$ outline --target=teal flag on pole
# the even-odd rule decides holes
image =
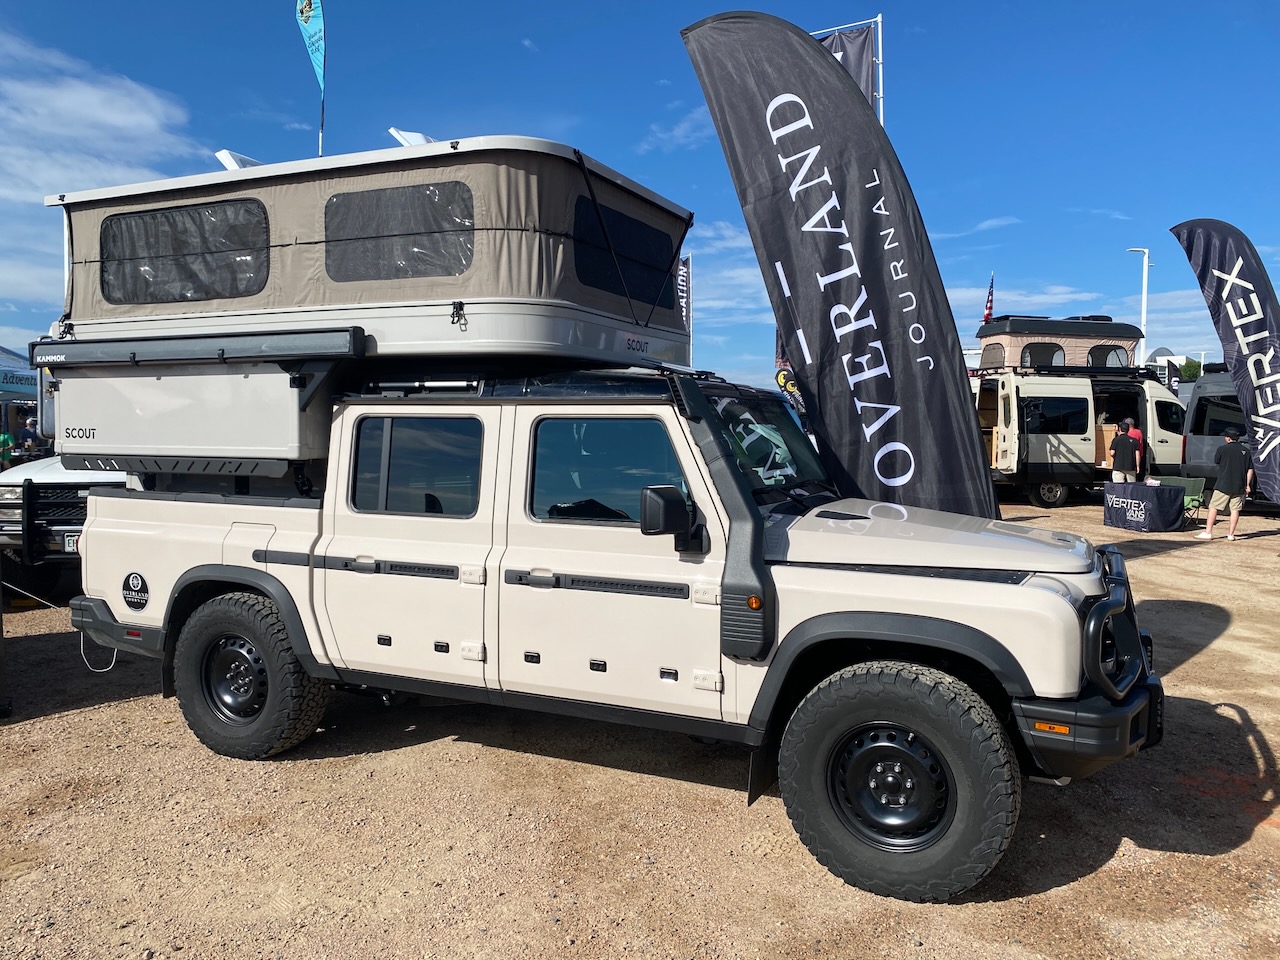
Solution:
[[[321,0],[295,0],[297,20],[316,74],[322,95],[325,87],[325,44],[324,27]]]

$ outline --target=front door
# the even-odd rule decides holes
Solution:
[[[499,680],[504,691],[719,719],[725,680],[721,667],[719,591],[724,561],[725,527],[678,416],[670,406],[648,412],[609,406],[576,408],[572,414],[524,406],[516,410],[511,495],[499,590]],[[677,553],[672,535],[645,536],[638,525],[641,489],[667,483],[680,489],[707,530],[707,552]]]
[[[499,409],[465,412],[443,405],[437,409],[421,407],[365,411],[342,419],[334,428],[343,430],[341,457],[350,464],[347,488],[327,493],[326,535],[317,549],[317,589],[340,660],[350,669],[482,687],[487,653],[484,631],[485,565],[492,548],[495,480],[491,466],[497,462]]]

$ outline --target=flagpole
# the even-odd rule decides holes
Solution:
[[[874,18],[876,27],[877,49],[877,90],[879,118],[882,130],[885,126],[884,65],[883,16],[882,12]]]
[[[884,88],[884,82],[883,13],[873,18],[809,32],[810,36],[819,39],[826,34],[836,33],[853,28],[860,27],[874,26],[875,32],[877,54],[875,58],[877,73],[875,97],[878,117],[881,127],[885,127]]]

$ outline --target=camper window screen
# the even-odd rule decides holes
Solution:
[[[336,282],[398,279],[402,278],[459,276],[471,266],[474,243],[474,204],[471,190],[464,182],[447,182],[338,194],[329,198],[325,210],[325,251],[326,273]]]
[[[670,234],[604,205],[597,206],[589,197],[581,196],[576,201],[574,228],[574,256],[578,280],[585,285],[637,301],[665,308],[674,308],[674,284],[669,274],[673,264],[673,246]]]
[[[238,200],[110,216],[104,220],[101,230],[101,285],[104,298],[111,304],[154,304],[246,297],[261,292],[267,280],[269,264],[269,234],[266,208],[257,200]]]

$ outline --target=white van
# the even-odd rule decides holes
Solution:
[[[994,372],[982,378],[975,391],[979,417],[994,481],[1022,487],[1033,502],[1045,508],[1065,504],[1071,488],[1092,486],[1111,478],[1107,454],[1118,422],[1131,417],[1144,436],[1142,471],[1156,476],[1181,474],[1184,419],[1184,406],[1149,370],[1133,368],[1042,367],[1032,372],[1017,370]]]

